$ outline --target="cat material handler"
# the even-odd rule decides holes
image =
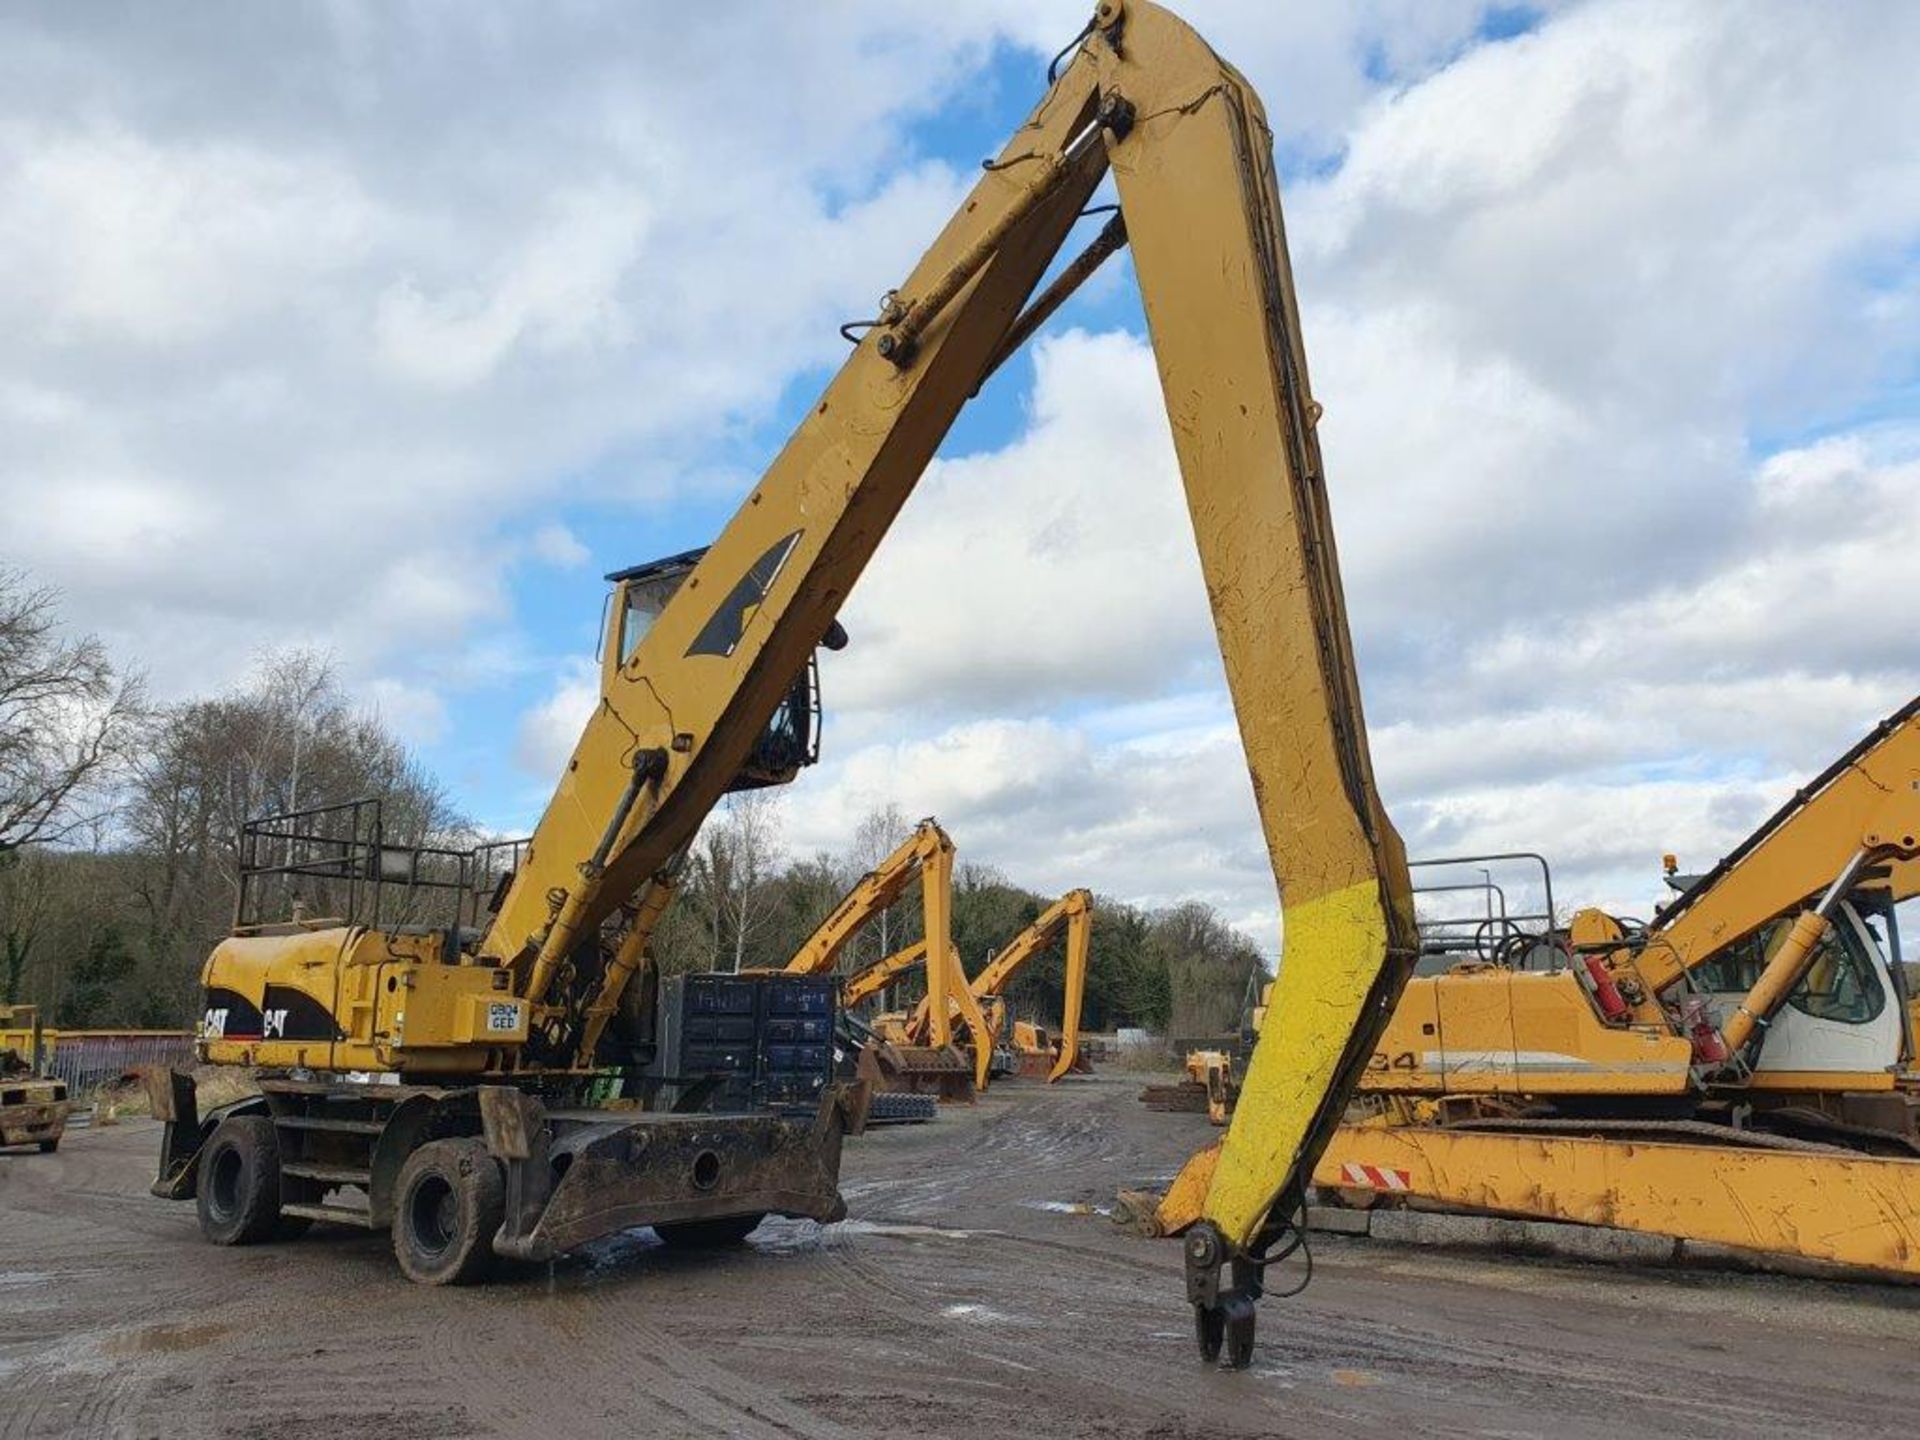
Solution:
[[[1107,257],[1129,246],[1260,822],[1285,908],[1285,966],[1186,1251],[1186,1286],[1204,1355],[1246,1364],[1266,1267],[1290,1247],[1305,1187],[1403,985],[1418,948],[1404,854],[1375,792],[1353,660],[1268,124],[1252,87],[1179,19],[1145,0],[1102,0],[1072,56],[911,272],[887,292],[871,322],[846,327],[855,347],[713,545],[679,582],[635,645],[612,647],[602,694],[540,827],[480,938],[349,930],[235,937],[209,962],[207,984],[243,997],[262,1017],[250,1036],[209,1025],[208,1058],[312,1072],[311,1091],[287,1091],[286,1108],[322,1133],[391,1133],[412,1174],[437,1177],[410,1194],[428,1217],[450,1192],[492,1208],[502,1160],[522,1166],[508,1210],[525,1217],[528,1194],[613,1167],[657,1179],[676,1205],[700,1191],[703,1117],[659,1138],[616,1129],[601,1150],[552,1144],[544,1167],[532,1121],[579,1113],[588,1028],[639,965],[638,913],[724,792],[750,777],[751,757],[890,526],[964,404]],[[1108,175],[1119,205],[1090,244],[1041,285]],[[829,1209],[825,1184],[794,1193],[742,1189],[728,1211]],[[422,1116],[461,1115],[467,1132],[442,1135],[430,1123],[398,1139],[396,1096],[417,1092]],[[401,1079],[365,1087],[366,1119],[335,1113],[330,1098],[360,1068]],[[261,993],[268,983],[306,994],[321,1034],[289,1035],[295,1009]],[[265,1151],[282,1135],[273,1115],[250,1114],[241,1144]],[[170,1135],[191,1127],[176,1108]]]
[[[238,923],[205,964],[199,1059],[261,1071],[260,1095],[201,1116],[192,1077],[176,1072],[152,1084],[157,1115],[167,1122],[156,1195],[196,1201],[203,1234],[220,1245],[290,1237],[317,1220],[389,1231],[401,1270],[424,1284],[477,1280],[494,1256],[544,1260],[608,1232],[650,1224],[671,1244],[740,1239],[768,1212],[826,1220],[845,1212],[836,1187],[842,1136],[860,1117],[846,1087],[824,1087],[816,1114],[714,1113],[709,1102],[720,1078],[665,1081],[647,1035],[617,1021],[695,826],[725,792],[790,782],[817,755],[817,684],[811,643],[781,662],[782,684],[759,684],[736,630],[767,571],[749,566],[711,604],[700,551],[615,573],[602,650],[601,700],[532,839],[462,852],[387,843],[376,801],[270,816],[245,828]],[[832,998],[773,982],[742,990],[755,1039],[818,1030],[817,1054],[830,1056]],[[288,898],[293,919],[260,920],[258,913]],[[306,918],[307,899],[340,911],[341,919]],[[673,726],[659,724],[658,697],[673,696]],[[427,921],[433,898],[449,901],[451,913]],[[844,643],[829,621],[810,639]]]

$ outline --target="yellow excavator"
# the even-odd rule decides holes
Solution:
[[[1080,1020],[1090,950],[1093,907],[1090,891],[1078,888],[1064,895],[992,956],[967,985],[984,1018],[985,1030],[969,1030],[977,1061],[982,1051],[1006,1050],[1010,1058],[1008,1068],[1015,1073],[1044,1076],[1051,1084],[1074,1070],[1078,1062]],[[1062,934],[1066,938],[1062,1017],[1057,1039],[1036,1022],[1008,1020],[1004,990],[1022,969]],[[917,942],[876,965],[868,978],[842,993],[849,1006],[882,988],[901,973],[925,962],[926,943]],[[917,1043],[931,1031],[931,1001],[924,996],[913,1011],[877,1017],[876,1031],[907,1044]]]
[[[991,958],[982,973],[972,983],[977,995],[1004,999],[1005,989],[1025,966],[1046,950],[1057,936],[1063,936],[1064,956],[1062,1006],[1058,1030],[1051,1032],[1041,1023],[1013,1018],[1004,1029],[1013,1051],[1016,1073],[1045,1078],[1049,1084],[1088,1068],[1080,1053],[1080,1029],[1092,935],[1093,905],[1091,891],[1077,888],[1062,897]]]
[[[376,799],[261,817],[244,826],[236,925],[206,961],[196,1051],[202,1062],[260,1070],[260,1094],[202,1116],[193,1077],[178,1071],[150,1078],[155,1114],[165,1122],[156,1195],[195,1200],[204,1237],[229,1246],[295,1236],[316,1220],[390,1232],[400,1270],[421,1284],[464,1284],[482,1277],[494,1255],[539,1261],[616,1230],[650,1224],[668,1244],[707,1245],[741,1239],[769,1212],[827,1220],[845,1213],[836,1187],[842,1136],[860,1126],[860,1092],[832,1081],[832,982],[726,975],[654,984],[645,948],[673,890],[691,830],[676,824],[664,850],[654,830],[676,777],[721,794],[788,782],[817,757],[817,682],[811,644],[799,647],[782,695],[746,731],[725,696],[746,683],[748,660],[717,631],[661,642],[652,627],[700,577],[700,551],[615,573],[602,644],[602,699],[533,838],[461,852],[388,842]],[[674,758],[706,753],[685,731],[627,731],[643,712],[632,692],[671,694],[690,647],[709,680],[674,717],[684,725],[714,701],[725,773],[711,778]],[[643,1035],[620,1022],[630,981],[646,971]],[[715,1111],[720,1090],[754,1092],[761,1103]],[[639,846],[654,862],[636,882],[626,869]],[[837,648],[845,637],[830,621],[814,639]],[[286,902],[286,918],[261,918],[275,902]]]
[[[1070,891],[992,956],[968,985],[983,1017],[984,1030],[974,1030],[955,1006],[952,1018],[967,1030],[978,1063],[982,1049],[1007,1058],[993,1073],[1043,1074],[1051,1083],[1078,1067],[1079,1024],[1091,938],[1092,901],[1090,891]],[[1036,1022],[1008,1019],[1004,990],[1014,977],[1064,931],[1066,939],[1062,1025],[1057,1038]],[[842,993],[843,1003],[851,1007],[877,994],[904,974],[924,964],[927,948],[920,940],[887,957],[850,979]],[[924,996],[913,1010],[884,1013],[874,1018],[874,1033],[893,1043],[910,1046],[923,1043],[931,1027],[930,1003]],[[952,967],[964,973],[956,949],[949,954]]]
[[[1406,859],[1374,789],[1267,120],[1252,87],[1181,21],[1147,0],[1103,0],[1040,100],[873,320],[846,328],[854,349],[710,548],[678,572],[643,571],[619,580],[598,702],[536,831],[469,927],[375,923],[250,929],[220,944],[206,966],[205,1059],[263,1068],[267,1093],[253,1109],[196,1117],[186,1076],[159,1098],[167,1124],[161,1191],[200,1196],[210,1239],[255,1239],[312,1213],[287,1185],[373,1187],[372,1225],[391,1225],[421,1278],[463,1277],[476,1250],[535,1256],[624,1224],[713,1222],[731,1232],[760,1211],[832,1215],[841,1103],[830,1090],[811,1124],[769,1112],[728,1117],[615,1109],[597,1047],[645,956],[645,931],[698,827],[730,788],[791,780],[813,749],[812,655],[963,405],[1111,254],[1129,246],[1262,830],[1285,907],[1285,966],[1184,1251],[1187,1290],[1203,1355],[1247,1364],[1266,1271],[1293,1247],[1306,1186],[1408,976],[1418,948]],[[744,987],[791,987],[795,1011],[820,977],[696,977],[695,997],[722,1008]],[[1092,242],[1041,285],[1107,176],[1118,203]],[[418,877],[421,862],[376,846],[353,852],[340,876]],[[945,1034],[954,995],[932,964],[932,1026]],[[781,1014],[782,1026],[815,1025],[819,1013]]]
[[[948,999],[947,1012],[971,1033],[982,1033],[986,1024],[951,946],[951,875],[955,848],[946,832],[930,816],[873,870],[862,876],[796,951],[782,973],[795,976],[830,976],[850,943],[868,925],[901,898],[916,879],[921,883],[923,935],[936,942],[930,952],[946,957],[946,964],[929,967],[927,989]],[[988,1056],[975,1055],[968,1084],[968,1063],[956,1042],[951,1019],[944,1027],[928,1027],[910,1040],[882,1038],[862,1044],[861,1073],[877,1087],[892,1090],[933,1089],[946,1098],[963,1099],[988,1083]],[[840,1002],[849,1008],[900,969],[887,956],[845,981]]]
[[[1645,924],[1583,909],[1558,928],[1548,899],[1537,932],[1490,916],[1491,950],[1411,981],[1370,1062],[1358,1112],[1325,1153],[1315,1182],[1330,1192],[1619,1227],[1883,1272],[1920,1275],[1920,1084],[1914,1071],[1913,1022],[1899,951],[1896,906],[1912,895],[1920,817],[1920,699],[1915,699],[1855,744],[1706,874],[1684,877],[1668,856],[1666,880],[1677,896]],[[1175,1189],[1161,1206],[1161,1224],[1176,1228],[1196,1201]],[[1432,863],[1481,867],[1513,856],[1487,856]]]

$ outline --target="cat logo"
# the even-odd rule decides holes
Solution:
[[[224,1036],[228,1013],[228,1009],[223,1008],[209,1008],[203,1016],[202,1027],[203,1037],[210,1039],[218,1039]]]
[[[688,657],[696,655],[731,656],[743,637],[747,624],[787,562],[803,533],[797,529],[778,541],[760,556],[726,596],[695,638],[686,653]]]
[[[264,1039],[285,1038],[288,1012],[286,1008],[265,1010],[263,1014],[262,1033]]]

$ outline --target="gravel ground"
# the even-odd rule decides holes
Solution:
[[[769,1221],[742,1250],[696,1257],[663,1251],[645,1230],[609,1240],[558,1266],[519,1269],[483,1289],[432,1292],[401,1281],[380,1237],[321,1228],[293,1244],[221,1251],[200,1242],[191,1208],[147,1196],[159,1128],[147,1121],[70,1134],[58,1155],[0,1154],[0,1436],[329,1437],[581,1436],[912,1437],[1329,1436],[1633,1437],[1884,1436],[1905,1432],[1919,1407],[1920,1291],[1702,1272],[1656,1272],[1451,1254],[1321,1237],[1315,1279],[1303,1298],[1265,1303],[1256,1366],[1242,1375],[1202,1367],[1193,1352],[1175,1244],[1119,1237],[1096,1211],[1117,1189],[1161,1182],[1210,1131],[1199,1117],[1149,1113],[1134,1100],[1141,1078],[1113,1075],[1044,1086],[1011,1083],[927,1126],[878,1132],[849,1144],[843,1178],[852,1218],[834,1227]]]

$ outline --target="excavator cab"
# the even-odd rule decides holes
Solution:
[[[642,639],[707,550],[702,547],[614,572],[606,577],[614,587],[608,602],[601,651],[603,690],[637,650]],[[811,655],[766,726],[730,787],[729,793],[789,783],[801,769],[817,762],[822,715],[817,660]],[[844,629],[835,620],[820,643],[826,648],[839,651],[848,642]]]

